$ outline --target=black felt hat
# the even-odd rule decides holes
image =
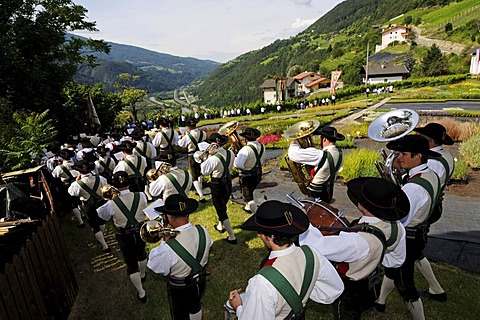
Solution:
[[[246,128],[243,132],[238,135],[242,136],[251,141],[253,141],[257,139],[261,136],[261,132],[257,129],[253,128]]]
[[[142,139],[143,136],[141,131],[137,129],[136,129],[131,132],[130,137],[131,137],[138,140],[141,139]]]
[[[228,141],[228,137],[224,135],[222,135],[217,132],[213,133],[212,133],[209,138],[209,142],[214,143],[216,143],[220,145],[220,146],[225,145]]]
[[[162,117],[158,119],[157,124],[157,125],[167,127],[169,126],[169,122],[167,118]]]
[[[63,159],[68,160],[74,157],[75,156],[75,152],[74,151],[70,149],[64,148],[59,151],[59,154]]]
[[[91,161],[85,160],[80,160],[73,165],[72,168],[82,173],[87,173],[95,169],[95,163]]]
[[[394,221],[402,219],[408,215],[410,208],[409,199],[403,190],[398,186],[389,181],[381,178],[365,177],[361,177],[347,181],[347,194],[351,201],[356,205],[359,203],[371,213],[378,218],[389,221]]]
[[[309,220],[306,214],[299,208],[291,204],[282,202],[275,200],[271,200],[263,203],[259,206],[255,214],[250,217],[241,227],[242,229],[260,232],[264,232],[268,234],[290,236],[299,235],[308,229],[309,225]]]
[[[335,128],[331,126],[324,126],[314,131],[313,135],[320,135],[326,137],[328,140],[333,141],[343,141],[345,138],[345,136],[337,132],[336,128]]]
[[[117,147],[117,149],[123,151],[127,150],[131,151],[136,147],[136,143],[129,140],[123,140]]]
[[[96,149],[97,153],[101,154],[105,154],[109,151],[111,151],[103,145],[98,145]]]
[[[414,131],[429,137],[443,145],[453,145],[454,142],[452,138],[448,135],[444,126],[440,124],[436,123],[430,123],[423,127],[415,128]]]
[[[164,205],[159,207],[156,207],[155,210],[162,213],[174,216],[185,216],[195,212],[198,207],[198,201],[192,198],[188,198],[182,195],[178,194],[172,194],[166,198]]]
[[[426,138],[419,135],[408,135],[393,141],[387,143],[386,147],[391,150],[403,152],[410,152],[423,154],[430,157],[440,157],[441,155],[440,153],[430,150],[428,141]]]
[[[129,177],[128,173],[124,171],[119,171],[115,173],[114,173],[112,177],[111,176],[110,184],[118,188],[128,187],[131,183],[131,179]]]
[[[194,127],[198,124],[199,121],[195,120],[197,119],[192,118],[188,118],[185,122],[185,126]]]

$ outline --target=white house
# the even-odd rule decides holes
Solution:
[[[410,30],[411,29],[406,26],[392,26],[392,27],[382,30],[382,41],[381,45],[376,45],[376,49],[375,52],[378,52],[384,49],[391,43],[395,41],[402,42],[408,41],[407,40],[407,38]]]
[[[269,104],[276,104],[281,103],[292,97],[298,96],[300,83],[297,79],[293,78],[281,78],[277,79],[266,79],[260,87],[263,91],[264,99],[264,103]]]
[[[478,77],[480,73],[480,48],[476,48],[471,50],[472,58],[471,56],[470,72],[469,70],[470,75],[474,77]]]
[[[309,72],[305,71],[293,77],[295,79],[299,81],[300,83],[300,87],[299,91],[305,93],[310,93],[311,91],[308,85],[316,80],[321,79],[326,79],[324,76],[318,73],[314,72]]]
[[[409,71],[407,69],[404,65],[388,65],[384,64],[380,65],[370,65],[369,63],[367,71],[367,66],[364,65],[361,73],[363,76],[363,83],[373,84],[378,83],[384,83],[391,82],[400,81],[404,79],[409,75]],[[367,75],[368,79],[365,79]]]

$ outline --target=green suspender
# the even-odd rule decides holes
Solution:
[[[229,167],[229,166],[231,159],[231,154],[229,150],[226,150],[227,157],[226,161],[221,154],[217,153],[215,155],[221,162],[223,166],[224,169],[223,172],[221,179],[225,178],[230,176]]]
[[[255,155],[256,159],[256,163],[254,167],[251,169],[261,169],[261,158],[263,155],[264,151],[264,147],[261,143],[261,148],[260,155],[258,152],[256,148],[252,145],[248,145],[253,151]]]
[[[396,222],[392,221],[390,222],[391,226],[391,233],[390,237],[386,242],[386,246],[388,247],[394,244],[398,235],[398,226]]]
[[[118,197],[113,200],[115,204],[116,204],[127,219],[127,224],[125,228],[137,226],[140,223],[135,219],[135,215],[137,211],[139,205],[140,199],[140,193],[136,192],[134,192],[134,198],[133,203],[131,209],[128,209],[121,199]]]
[[[339,156],[338,161],[336,166],[334,165],[334,161],[332,156],[328,151],[327,154],[327,159],[329,164],[330,174],[328,181],[333,182],[335,177],[335,174],[339,169],[342,162],[343,155],[341,150],[339,149],[338,148],[339,154]]]
[[[446,159],[444,157],[440,157],[434,160],[436,160],[440,161],[440,162],[444,167],[446,171],[446,175],[445,182],[444,186],[442,188],[442,192],[447,185],[449,181],[451,176],[450,172],[450,168],[448,163]]]
[[[139,156],[137,156],[137,165],[135,166],[132,162],[127,159],[124,160],[125,163],[134,171],[134,175],[137,177],[143,177],[143,174],[140,173],[141,161],[141,157]]]
[[[98,160],[99,164],[103,167],[105,173],[106,172],[111,172],[110,167],[109,169],[109,165],[111,162],[112,161],[110,157],[109,158],[108,156],[106,164],[104,161],[100,160]]]
[[[431,204],[429,212],[429,217],[433,210],[433,209],[437,203],[441,192],[441,188],[438,176],[437,177],[438,183],[438,187],[436,197],[434,193],[433,187],[428,180],[425,179],[420,177],[415,177],[408,182],[410,182],[418,184],[426,190],[430,196],[431,200]]]
[[[165,132],[161,131],[162,136],[164,137],[167,142],[167,149],[173,150],[171,149],[173,149],[172,142],[174,135],[174,133],[172,129],[172,134],[170,138],[167,136]]]
[[[191,142],[194,144],[195,148],[194,152],[199,150],[198,146],[198,142],[202,141],[203,137],[203,131],[199,131],[200,133],[199,137],[199,141],[196,141],[194,137],[189,133],[187,133],[188,137],[189,137]]]
[[[96,192],[97,192],[99,186],[100,180],[101,179],[97,176],[95,176],[95,180],[94,184],[92,188],[88,187],[83,181],[79,180],[77,182],[80,186],[83,189],[87,192],[88,192],[91,198],[93,199],[97,197],[99,197]]]
[[[180,195],[187,197],[186,191],[185,191],[188,184],[188,174],[189,174],[187,170],[183,170],[185,175],[185,180],[183,186],[180,186],[180,185],[176,179],[171,173],[167,173],[165,176],[168,178],[175,188]]]
[[[147,158],[146,153],[147,148],[147,144],[145,141],[143,144],[143,150],[139,147],[135,147],[135,149],[139,154],[140,152],[140,155],[145,157],[146,158]]]
[[[171,239],[166,242],[177,255],[191,268],[190,276],[196,274],[203,268],[200,263],[206,249],[206,238],[205,233],[203,229],[200,225],[195,225],[199,235],[199,244],[197,253],[195,258],[175,239]]]
[[[75,180],[75,179],[69,170],[62,164],[61,166],[60,164],[60,167],[64,173],[68,176],[68,179],[72,181]]]
[[[266,278],[278,291],[286,301],[292,310],[288,316],[284,319],[289,319],[292,317],[301,313],[303,309],[302,299],[304,298],[313,278],[314,266],[314,258],[313,253],[308,246],[300,246],[305,255],[306,260],[306,264],[303,282],[300,293],[299,295],[285,277],[276,269],[272,266],[263,267],[259,272],[259,274]]]

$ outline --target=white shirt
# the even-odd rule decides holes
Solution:
[[[401,188],[406,194],[409,200],[410,204],[410,210],[408,215],[404,218],[400,220],[405,227],[409,225],[412,220],[420,211],[425,209],[429,210],[430,206],[426,207],[430,199],[430,195],[428,194],[427,190],[414,183],[407,183]],[[408,173],[410,177],[414,176],[416,174],[424,171],[428,169],[427,164],[420,164],[422,165],[410,169]]]

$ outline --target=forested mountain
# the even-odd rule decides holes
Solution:
[[[88,83],[92,84],[102,82],[106,91],[115,91],[114,85],[117,75],[123,73],[127,73],[140,76],[140,79],[135,83],[136,87],[152,92],[156,92],[167,91],[188,84],[218,67],[220,64],[216,62],[208,60],[204,60],[188,57],[180,57],[153,51],[133,46],[107,42],[111,49],[109,54],[101,53],[94,53],[97,59],[98,66],[94,69],[86,65],[82,65],[78,70],[74,80],[80,83]],[[76,35],[68,35],[70,36],[82,38]]]
[[[210,74],[197,88],[197,93],[201,100],[201,104],[211,107],[229,106],[239,103],[246,103],[259,100],[262,96],[262,91],[259,87],[266,78],[292,76],[303,71],[317,71],[329,77],[332,70],[342,70],[342,79],[347,82],[353,83],[360,80],[359,71],[365,61],[367,42],[372,53],[376,44],[381,43],[379,26],[384,25],[390,20],[411,10],[422,8],[427,12],[456,1],[448,0],[345,0],[319,19],[306,30],[299,34],[284,40],[279,40],[261,49],[244,54],[231,61],[224,64]]]

